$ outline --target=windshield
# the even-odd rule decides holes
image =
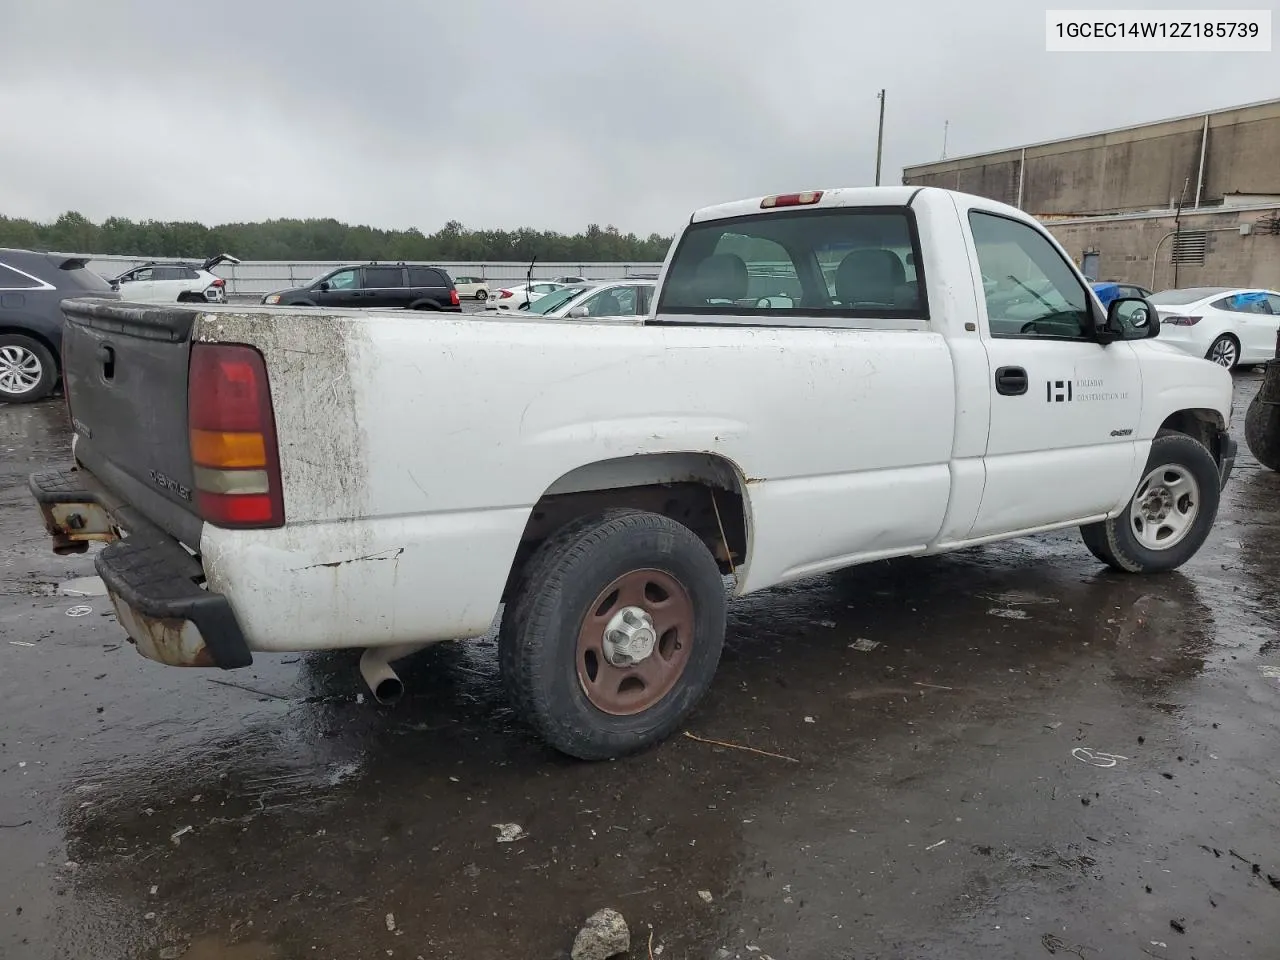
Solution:
[[[569,287],[556,290],[531,303],[528,308],[528,312],[535,314],[544,315],[566,304],[586,291],[589,287]]]
[[[1227,292],[1228,288],[1188,288],[1167,290],[1152,295],[1148,298],[1152,304],[1178,305],[1190,304],[1222,292]]]

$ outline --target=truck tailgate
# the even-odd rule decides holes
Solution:
[[[187,421],[187,387],[191,332],[199,311],[190,307],[161,308],[71,299],[63,304],[66,321],[63,352],[65,387],[75,435],[75,459],[96,476],[101,483],[171,535],[193,549],[198,547],[202,523],[196,511]]]

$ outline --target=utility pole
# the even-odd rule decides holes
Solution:
[[[941,159],[945,160],[946,155],[949,127],[949,119],[944,122],[944,134]]]
[[[1181,214],[1189,184],[1189,176],[1184,183],[1182,194],[1177,204],[1175,214],[1175,228],[1172,251],[1173,269],[1173,288],[1178,289],[1179,263],[1180,252],[1178,246],[1180,238]]]
[[[877,96],[880,101],[879,120],[879,129],[877,142],[876,161],[875,185],[879,187],[881,178],[881,161],[883,141],[885,100],[885,91],[883,88]]]

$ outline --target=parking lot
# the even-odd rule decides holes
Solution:
[[[92,578],[92,557],[54,557],[25,485],[27,473],[66,458],[70,438],[62,400],[0,410],[0,578],[0,838],[6,868],[0,881],[0,957],[26,958],[562,958],[587,915],[611,905],[630,923],[633,957],[714,958],[1264,957],[1280,935],[1280,775],[1275,766],[1280,667],[1275,614],[1280,477],[1259,467],[1244,449],[1210,542],[1177,574],[1130,578],[1105,572],[1070,531],[932,559],[872,565],[756,594],[732,606],[727,650],[713,689],[682,735],[627,761],[583,765],[551,752],[514,721],[498,687],[492,639],[438,646],[406,662],[407,697],[393,709],[369,703],[350,654],[260,657],[252,668],[231,672],[161,668],[131,650]],[[1236,376],[1237,422],[1261,379],[1257,373]],[[503,826],[514,824],[519,839],[500,843]]]

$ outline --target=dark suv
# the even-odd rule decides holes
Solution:
[[[361,308],[406,309],[461,312],[460,300],[453,281],[444,270],[430,266],[370,263],[360,266],[343,266],[322,275],[303,287],[270,293],[261,302],[268,304]]]
[[[88,258],[0,248],[0,403],[20,403],[37,401],[50,395],[58,384],[63,325],[62,300],[71,297],[97,297],[119,299],[106,279],[88,268]]]

